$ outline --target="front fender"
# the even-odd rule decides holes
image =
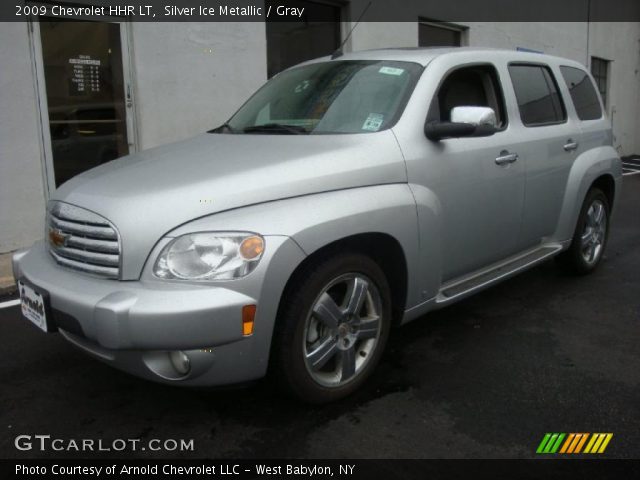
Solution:
[[[578,156],[574,162],[570,171],[558,223],[553,238],[561,242],[565,242],[567,248],[573,236],[582,204],[589,189],[595,180],[599,177],[606,174],[611,175],[615,182],[615,196],[619,195],[622,178],[622,166],[618,154],[612,146],[601,146],[587,151]],[[615,198],[614,205],[617,203]]]
[[[303,196],[259,204],[219,213],[192,222],[171,232],[170,237],[196,231],[247,231],[256,232],[266,236],[285,236],[294,240],[307,256],[333,242],[351,236],[364,233],[381,233],[389,235],[399,242],[407,261],[408,279],[407,308],[422,302],[421,286],[424,282],[419,266],[420,251],[418,233],[416,206],[411,190],[407,184],[401,183],[354,188]],[[287,279],[280,278],[276,280],[284,288]],[[276,279],[269,278],[269,283]]]

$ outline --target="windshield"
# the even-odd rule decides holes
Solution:
[[[222,133],[276,133],[280,134],[371,133],[391,127],[401,114],[423,68],[416,63],[389,61],[333,61],[312,64],[285,71],[274,77],[252,96],[224,126],[215,131]]]

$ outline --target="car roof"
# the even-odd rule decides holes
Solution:
[[[583,65],[573,60],[541,53],[482,47],[401,47],[397,48],[375,49],[351,52],[347,52],[334,59],[329,56],[323,57],[302,63],[301,65],[319,62],[331,61],[360,60],[404,61],[416,63],[425,66],[435,58],[445,55],[450,56],[466,56],[470,53],[482,56],[483,60],[498,59],[505,59],[516,62],[543,62],[573,66],[584,69]]]

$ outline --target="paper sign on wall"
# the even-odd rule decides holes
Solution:
[[[69,58],[68,62],[72,65],[71,86],[71,94],[76,95],[83,95],[100,91],[100,70],[101,60],[92,58],[88,55],[80,55],[75,58]]]

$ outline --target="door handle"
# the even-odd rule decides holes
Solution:
[[[502,150],[497,158],[496,156],[495,162],[496,164],[501,166],[506,165],[513,163],[519,159],[517,158],[519,158],[517,153],[509,153],[508,151],[504,150],[503,151]]]
[[[131,88],[130,84],[127,84],[126,89],[126,104],[127,108],[131,108],[133,104],[132,103]]]
[[[578,145],[579,144],[571,139],[569,139],[565,145],[563,147],[566,152],[571,151],[577,149]]]

